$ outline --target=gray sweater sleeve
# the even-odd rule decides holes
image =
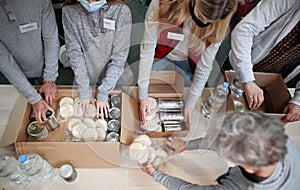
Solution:
[[[19,67],[11,54],[2,43],[1,41],[0,44],[0,71],[7,77],[11,84],[15,86],[18,91],[27,98],[28,102],[31,104],[37,103],[41,98],[40,94],[37,91],[28,81],[27,79]]]
[[[193,109],[198,99],[202,93],[203,89],[212,69],[213,64],[215,59],[215,56],[221,44],[221,42],[213,44],[212,44],[207,48],[206,49],[201,56],[197,64],[190,92],[189,93],[185,106]]]
[[[158,24],[153,22],[153,19],[155,12],[159,5],[159,2],[156,0],[152,0],[151,4],[147,10],[145,21],[145,28],[140,48],[140,56],[139,71],[138,78],[139,94],[139,98],[140,100],[147,99],[148,97],[148,89],[150,78],[150,74],[154,59],[155,49],[157,41],[158,26],[160,26]]]
[[[118,17],[118,21],[116,23],[116,28],[113,45],[113,51],[110,57],[110,62],[108,63],[106,72],[101,84],[98,89],[97,99],[104,101],[108,101],[108,94],[112,91],[115,86],[117,81],[122,74],[124,70],[126,61],[128,56],[130,45],[130,38],[131,34],[132,22],[131,12],[128,6],[122,5],[122,9],[119,13]]]
[[[43,8],[41,25],[43,42],[44,53],[45,65],[43,71],[43,79],[47,81],[55,81],[58,76],[58,59],[59,47],[58,32],[55,18],[55,14],[50,0],[42,0],[44,1],[42,4]]]
[[[75,76],[76,83],[77,83],[79,87],[78,89],[80,98],[83,99],[90,99],[93,97],[92,94],[92,87],[90,86],[90,82],[88,74],[87,67],[85,63],[84,57],[79,40],[80,37],[79,37],[75,31],[77,31],[77,28],[75,28],[73,23],[79,22],[72,16],[73,16],[69,8],[68,10],[68,6],[67,6],[62,9],[62,19],[64,30],[65,39],[67,51],[67,55],[69,58],[69,62],[71,66]]]
[[[164,186],[169,190],[213,190],[226,189],[222,186],[218,185],[210,185],[206,186],[206,185],[193,184],[178,178],[174,177],[168,175],[163,172],[159,171],[155,171],[153,174],[153,178],[154,178],[156,182],[160,183]]]

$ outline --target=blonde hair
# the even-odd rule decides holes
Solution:
[[[189,2],[195,4],[195,11],[196,15],[199,15],[199,12],[209,20],[217,21],[204,28],[201,28],[196,25],[196,23],[191,20],[192,33],[189,45],[189,47],[193,49],[200,54],[204,50],[207,43],[214,43],[221,42],[225,37],[228,31],[230,19],[235,11],[240,0],[160,0],[160,5],[155,14],[154,18],[154,22],[157,22],[170,25],[180,26],[190,15],[189,10]],[[167,25],[162,25],[163,29]]]

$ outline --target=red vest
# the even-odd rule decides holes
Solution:
[[[183,34],[183,30],[182,28],[183,24],[178,27],[172,27],[163,29],[160,33],[159,37],[157,41],[156,49],[155,50],[155,54],[154,58],[157,59],[161,59],[167,56],[175,47],[179,42],[179,40],[171,39],[167,38],[168,33],[170,32],[179,34]],[[188,58],[190,66],[193,72],[195,71],[197,61],[199,60],[201,55],[196,53],[192,48],[189,48],[188,53]],[[209,41],[207,44],[206,42],[206,48],[210,45]]]

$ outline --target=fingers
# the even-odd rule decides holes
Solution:
[[[44,123],[47,119],[46,115],[46,111],[49,109],[50,110],[54,113],[53,109],[42,99],[41,100],[34,104],[33,103],[33,108],[36,119],[39,123]]]
[[[57,95],[57,86],[53,83],[46,83],[40,88],[39,92],[42,93],[44,93],[45,97],[45,101],[49,104],[50,104],[56,99]]]

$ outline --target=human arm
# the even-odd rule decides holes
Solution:
[[[109,57],[109,61],[107,64],[107,68],[105,72],[104,78],[102,79],[101,83],[98,87],[97,100],[98,103],[103,102],[107,102],[104,104],[98,104],[97,112],[99,112],[101,107],[105,108],[108,101],[108,95],[114,88],[119,78],[122,74],[125,68],[125,64],[128,56],[130,45],[130,41],[132,22],[131,13],[129,7],[125,5],[117,5],[121,7],[120,8],[118,15],[115,21],[115,27],[114,36],[112,44],[112,51]]]
[[[180,138],[174,137],[168,137],[166,141],[166,144],[172,148],[173,150],[174,148],[174,153],[177,154],[186,150],[198,150],[200,149],[205,150],[209,148],[210,148],[210,144],[207,142],[209,142],[209,138],[206,136],[207,137],[192,139],[194,140],[185,141]]]
[[[58,76],[58,55],[59,47],[58,32],[56,23],[55,16],[51,1],[47,0],[43,0],[42,7],[42,18],[41,27],[43,43],[45,64],[44,66],[43,73],[43,78],[46,82],[44,83],[39,91],[40,93],[44,93],[45,95],[45,100],[50,103],[55,100],[55,99],[57,95],[57,88],[55,83],[49,81],[55,81]]]
[[[277,20],[288,11],[289,11],[296,1],[265,0],[260,2],[240,23],[236,26],[231,35],[231,47],[232,49],[229,55],[230,61],[234,69],[237,72],[241,82],[246,83],[251,82],[255,80],[254,75],[252,70],[253,64],[257,63],[265,57],[271,50],[277,42],[282,38],[277,34],[284,34],[284,32],[272,32],[277,31],[278,27],[276,24],[272,25],[272,23],[276,23]],[[257,108],[263,101],[263,94],[261,89],[257,85],[253,88],[245,89],[246,95],[248,100],[252,99],[254,103],[249,103],[251,109],[252,108]],[[264,36],[268,36],[268,40],[264,39]]]
[[[75,11],[68,6],[64,6],[62,10],[62,19],[64,31],[66,46],[67,51],[67,55],[69,58],[69,62],[75,76],[75,80],[78,85],[78,87],[79,95],[80,99],[91,99],[93,98],[92,93],[92,88],[90,85],[90,80],[88,74],[87,68],[81,46],[80,39],[80,38],[77,33],[79,29],[76,26],[76,24],[80,18],[77,14],[73,14]]]
[[[5,46],[0,42],[0,71],[5,75],[12,85],[14,85],[17,90],[24,96],[26,97],[29,103],[33,105],[33,110],[35,114],[35,116],[38,122],[43,123],[42,117],[44,120],[46,120],[45,114],[48,108],[49,109],[53,111],[51,107],[43,100],[41,96],[34,87],[30,84],[25,76],[19,67],[11,53],[7,50]]]
[[[150,5],[147,11],[145,19],[145,28],[143,37],[140,48],[140,57],[139,70],[138,81],[139,91],[140,107],[140,111],[142,122],[143,123],[145,123],[146,119],[146,112],[149,111],[148,100],[147,102],[148,94],[148,88],[150,80],[150,74],[152,66],[154,59],[155,51],[157,40],[158,24],[153,23],[153,19],[155,12],[159,5],[159,3],[157,0],[153,0]]]
[[[154,168],[152,164],[151,163],[151,159],[149,159],[146,164],[141,164],[139,165],[142,171],[150,176],[152,176],[156,182],[160,183],[170,190],[206,190],[223,189],[221,188],[215,188],[217,187],[213,185],[209,186],[204,186],[190,183],[179,178],[178,178],[168,175],[165,173]]]
[[[193,81],[191,86],[190,91],[186,100],[185,106],[187,111],[185,114],[185,121],[191,124],[191,114],[192,112],[187,109],[188,107],[191,111],[194,107],[204,88],[206,81],[207,81],[211,71],[215,57],[221,43],[221,42],[213,44],[212,44],[208,47],[205,50],[201,55],[199,60],[197,63]]]
[[[147,118],[146,114],[147,112],[151,114],[150,108],[149,105],[148,99],[144,99],[140,100],[140,107],[139,105],[140,110],[139,110],[140,112],[142,125],[143,124],[146,122]]]
[[[285,108],[283,112],[287,114],[283,119],[283,121],[288,122],[295,121],[299,121],[300,119],[300,81],[298,81],[296,85],[295,92],[293,97]]]

